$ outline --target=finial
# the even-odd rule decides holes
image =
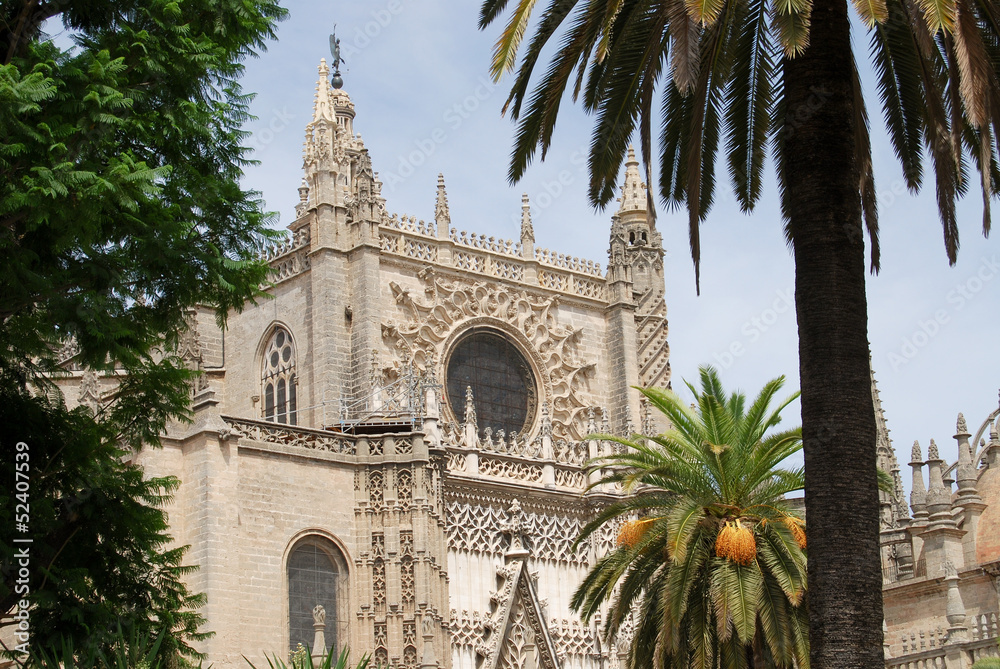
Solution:
[[[957,434],[964,434],[968,433],[966,420],[963,414],[959,411],[957,421]]]
[[[635,426],[634,424],[630,405],[626,405],[625,410],[625,436],[630,437],[636,433]]]
[[[501,531],[510,535],[511,539],[510,547],[507,552],[507,557],[524,557],[528,555],[527,546],[527,538],[528,523],[519,501],[516,497],[512,502],[507,513],[508,519],[501,527]]]
[[[447,236],[447,232],[451,222],[450,218],[450,214],[443,173],[439,173],[437,183],[437,192],[435,210],[435,221],[438,228],[439,237],[444,229],[444,236]]]
[[[919,463],[923,464],[921,449],[919,442],[915,440],[912,447],[911,454],[911,464]]]
[[[526,241],[534,242],[534,236],[530,210],[530,206],[528,194],[524,193],[522,196],[522,207],[521,228],[521,232],[520,236],[522,244]]]
[[[937,444],[936,446],[934,439],[930,439],[930,444],[928,448],[928,461],[933,460],[940,460]]]

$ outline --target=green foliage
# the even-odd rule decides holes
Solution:
[[[237,85],[243,59],[262,46],[285,11],[269,0],[199,0],[180,3],[160,0],[149,2],[46,3],[46,8],[63,7],[62,19],[74,32],[75,49],[63,51],[50,42],[21,41],[14,56],[0,64],[0,267],[0,366],[30,378],[54,368],[52,348],[72,337],[79,346],[78,362],[95,369],[122,368],[138,380],[151,373],[182,387],[186,376],[177,368],[158,369],[158,350],[172,343],[183,326],[184,309],[195,304],[213,305],[223,314],[258,296],[269,270],[258,254],[276,234],[267,227],[274,217],[261,211],[259,194],[241,190],[239,183],[249,150],[241,146],[250,97]],[[182,408],[166,402],[153,415],[177,414]],[[15,38],[0,30],[0,45]]]
[[[505,0],[483,0],[479,28],[486,28],[506,14],[490,68],[495,79],[512,70],[515,76],[505,108],[518,123],[509,172],[511,182],[519,180],[538,151],[544,160],[567,89],[595,117],[589,154],[591,200],[599,208],[612,201],[629,142],[638,133],[650,190],[655,163],[659,163],[659,195],[671,208],[687,206],[692,257],[697,277],[700,260],[700,222],[706,219],[715,199],[717,156],[722,148],[736,197],[743,211],[752,211],[761,196],[767,148],[772,149],[787,220],[787,187],[795,175],[784,174],[784,139],[831,98],[832,92],[814,89],[812,98],[787,109],[781,59],[801,56],[810,42],[810,31],[828,27],[811,24],[813,0],[695,0],[584,2],[572,0],[509,3]],[[878,80],[878,93],[890,139],[911,191],[922,186],[924,161],[930,159],[949,261],[956,262],[958,235],[955,201],[967,191],[969,163],[977,170],[984,199],[984,235],[990,230],[990,198],[1000,190],[1000,169],[995,158],[1000,127],[1000,78],[996,75],[1000,46],[1000,13],[994,5],[963,0],[851,0],[870,33],[870,52]],[[878,223],[868,119],[856,66],[852,61],[856,100],[854,142],[859,178],[859,198],[870,237],[872,270],[879,267]],[[544,53],[549,63],[531,84]],[[654,123],[660,123],[657,147],[653,144]],[[558,34],[557,49],[547,48]]]
[[[88,657],[110,650],[119,639],[119,634],[153,636],[168,631],[157,647],[165,659],[179,654],[198,658],[190,643],[207,637],[207,633],[197,631],[204,620],[197,611],[205,597],[188,591],[183,579],[193,568],[182,566],[185,547],[172,547],[163,506],[179,483],[174,477],[144,478],[142,469],[132,462],[131,452],[118,447],[112,428],[95,420],[86,408],[67,410],[58,396],[33,395],[7,382],[0,384],[0,474],[6,483],[0,490],[0,608],[2,625],[15,625],[11,609],[27,594],[18,584],[19,551],[28,547],[31,647],[61,648],[65,645]],[[15,468],[29,484],[24,499],[17,494]],[[24,513],[26,528],[18,528]],[[14,542],[29,537],[31,544]],[[17,449],[20,440],[28,447]]]
[[[165,635],[151,636],[134,631],[128,636],[120,629],[110,638],[107,647],[97,647],[91,646],[83,650],[76,649],[70,639],[63,639],[61,644],[48,647],[34,644],[26,666],[32,669],[165,669],[180,666],[177,662],[165,662],[160,653],[160,647]]]
[[[802,521],[791,512],[783,496],[804,486],[802,469],[783,469],[779,464],[802,448],[800,429],[768,433],[780,423],[780,411],[797,397],[797,392],[771,409],[771,402],[784,383],[784,376],[768,382],[748,407],[743,393],[726,394],[713,367],[701,367],[701,390],[688,385],[697,400],[695,409],[669,390],[640,390],[674,427],[657,437],[593,435],[626,446],[621,452],[591,461],[591,470],[604,472],[599,484],[619,482],[630,496],[605,508],[581,533],[578,543],[609,523],[630,519],[619,537],[619,547],[598,560],[572,598],[571,605],[588,621],[610,601],[604,632],[609,638],[616,633],[630,612],[638,611],[628,666],[741,667],[809,667],[805,598],[806,562]],[[732,558],[733,536],[743,539],[741,559]]]
[[[5,479],[0,498],[0,624],[8,624],[15,593],[13,495],[17,442],[27,443],[30,455],[31,623],[34,644],[70,648],[82,658],[109,651],[119,628],[128,636],[165,634],[158,646],[159,657],[196,656],[189,643],[204,637],[196,609],[204,599],[184,588],[183,549],[171,544],[162,507],[179,482],[171,478],[144,479],[132,455],[142,447],[153,445],[170,420],[187,418],[193,373],[172,353],[185,325],[185,311],[198,304],[216,308],[220,318],[261,296],[269,271],[260,251],[279,235],[268,227],[274,216],[262,210],[259,194],[240,188],[241,171],[250,161],[243,143],[250,99],[238,84],[244,60],[260,51],[286,12],[273,0],[11,0],[0,3],[0,413],[0,468]],[[51,379],[65,372],[57,350],[71,341],[74,346],[73,365],[115,376],[117,389],[96,415],[83,408],[67,410]],[[75,45],[67,51],[44,39],[43,22],[62,22]]]
[[[320,658],[318,664],[313,657],[309,648],[299,644],[297,649],[292,653],[289,664],[275,654],[265,656],[269,669],[351,669],[349,658],[350,653],[348,648],[344,648],[339,655],[335,656],[333,652],[326,653]],[[352,669],[367,669],[370,661],[370,655],[365,653]],[[245,660],[252,669],[258,669],[249,659],[244,656]]]

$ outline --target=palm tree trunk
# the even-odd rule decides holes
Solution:
[[[787,199],[796,271],[796,306],[799,336],[803,445],[806,473],[810,655],[812,669],[856,668],[875,669],[883,666],[881,576],[879,554],[874,412],[870,382],[865,285],[865,255],[854,144],[855,102],[852,90],[852,55],[847,0],[814,0],[810,45],[802,56],[784,62],[786,99],[785,140]]]

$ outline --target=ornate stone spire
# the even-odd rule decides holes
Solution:
[[[940,458],[938,448],[935,442],[932,438],[928,450],[928,457],[927,462],[928,470],[927,508],[933,526],[954,526],[954,521],[951,517],[951,494],[950,487],[945,486],[943,478],[943,470],[945,462]]]
[[[448,201],[443,173],[438,173],[437,190],[435,210],[435,220],[437,228],[437,235],[439,239],[447,239],[449,235],[449,231],[451,223]]]
[[[478,424],[474,401],[473,392],[471,386],[467,386],[466,392],[465,411],[465,420],[463,426],[463,431],[464,445],[468,448],[474,448],[479,446],[479,437]]]
[[[527,240],[531,242],[535,241],[531,218],[529,198],[528,193],[523,193],[522,198],[521,232],[520,236],[522,244]]]
[[[647,211],[647,200],[646,185],[642,183],[639,168],[639,164],[635,156],[634,148],[630,145],[628,149],[625,178],[621,196],[619,212]]]
[[[329,79],[329,70],[325,59],[321,59],[320,64],[318,68],[319,78],[314,99],[314,108],[313,121],[326,120],[332,122],[335,120],[335,114],[331,97],[331,89]]]
[[[297,216],[302,216],[308,208],[308,202],[310,189],[307,181],[303,178],[299,187],[298,192],[300,197],[300,201],[298,205],[296,205],[296,212]]]
[[[927,517],[926,502],[926,491],[922,471],[923,463],[920,446],[918,441],[914,441],[911,454],[912,482],[910,501],[914,519],[917,523],[925,521]]]
[[[876,443],[877,467],[894,477],[894,484],[898,474],[899,468],[887,425],[882,406],[873,367],[871,363],[871,355],[869,355],[871,389],[876,421]],[[891,493],[879,490],[879,494],[881,511],[880,516],[882,530],[889,529],[899,518],[898,508],[905,508],[905,504],[901,503],[902,490],[895,490]],[[901,479],[897,487],[901,488]]]
[[[521,254],[522,258],[533,261],[535,258],[534,244],[535,240],[531,218],[529,198],[525,192],[522,196],[521,230],[520,232]]]
[[[957,503],[964,506],[968,502],[981,502],[976,488],[977,478],[977,473],[973,457],[973,451],[969,439],[970,435],[968,431],[966,422],[963,414],[959,412],[957,420],[956,433],[954,437],[958,443],[958,458],[956,468],[957,491],[958,495]]]

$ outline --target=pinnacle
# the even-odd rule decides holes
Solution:
[[[625,178],[620,199],[621,204],[619,212],[642,211],[647,211],[647,202],[646,185],[642,183],[639,168],[639,164],[635,157],[634,147],[630,145],[628,149]]]

